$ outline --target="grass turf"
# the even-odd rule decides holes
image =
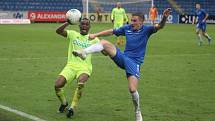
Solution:
[[[214,100],[215,100],[214,90],[215,84],[215,46],[213,42],[209,47],[206,41],[200,48],[197,44],[194,25],[184,25],[178,24],[172,25],[168,24],[165,28],[152,36],[149,41],[144,65],[141,68],[141,77],[139,85],[139,91],[141,98],[141,104],[143,116],[146,121],[205,121],[214,120],[215,106]],[[29,25],[0,25],[0,31],[1,35],[0,42],[0,72],[1,76],[0,87],[1,96],[0,97],[0,104],[11,107],[16,109],[39,117],[46,120],[55,121],[64,121],[71,120],[66,118],[65,114],[60,114],[56,113],[59,103],[55,95],[54,88],[54,83],[58,74],[63,68],[66,63],[68,44],[66,40],[55,33],[55,29],[61,24],[33,24]],[[93,73],[84,90],[84,95],[80,101],[78,109],[72,120],[77,121],[134,121],[134,114],[131,99],[127,87],[127,81],[123,70],[119,69],[108,57],[104,57],[100,54],[93,55]],[[110,24],[92,24],[91,32],[97,32],[113,26]],[[68,101],[74,91],[76,82],[75,81],[65,89]],[[15,116],[11,119],[13,114],[6,114],[5,111],[0,110],[0,115],[4,115],[5,119],[17,120],[22,120],[19,116]],[[214,25],[208,25],[208,33],[215,39],[215,29]],[[106,37],[103,39],[114,41],[115,37]],[[68,28],[78,30],[77,26],[75,25]]]

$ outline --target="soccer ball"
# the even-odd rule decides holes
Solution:
[[[70,23],[74,23],[79,21],[81,17],[81,12],[77,9],[69,9],[71,10],[67,11],[66,15],[66,19],[69,20]]]

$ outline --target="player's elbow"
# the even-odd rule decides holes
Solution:
[[[165,27],[159,24],[156,24],[155,27],[157,30],[163,29]]]
[[[61,34],[63,32],[59,29],[57,29],[56,32],[57,34]]]

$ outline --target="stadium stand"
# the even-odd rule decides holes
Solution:
[[[0,3],[0,10],[7,11],[39,11],[37,10],[46,11],[67,11],[68,9],[75,8],[80,9],[78,10],[83,11],[83,9],[82,0],[1,0]],[[169,7],[173,8],[173,14],[194,14],[195,10],[195,6],[196,0],[154,0],[154,3],[158,9],[158,12],[161,13],[165,8]],[[130,13],[132,12],[143,11],[148,14],[149,7],[145,6],[150,6],[149,3],[144,3],[144,5],[139,3],[135,3],[123,4],[124,9],[126,7],[126,11]],[[203,8],[211,15],[215,15],[215,10],[214,8],[215,4],[214,0],[198,0],[198,2],[202,4],[202,8]],[[97,2],[97,6],[101,7],[104,13],[105,12],[110,12],[115,5],[114,2],[116,0],[109,0],[108,2],[100,4],[98,3]],[[89,12],[95,12],[95,4],[89,4]]]
[[[28,10],[32,11],[36,11],[40,10],[45,11],[66,11],[72,8],[76,8],[82,11],[83,7],[82,5],[82,1],[80,0],[1,0],[0,3],[0,10],[7,11],[28,11]]]
[[[196,0],[186,0],[188,1],[184,0],[174,0],[177,4],[181,6],[182,10],[183,8],[185,12],[185,14],[194,14],[195,10],[195,6]],[[214,0],[199,0],[198,3],[200,3],[202,8],[206,10],[210,15],[215,15],[215,9],[213,9],[215,5],[215,4]]]

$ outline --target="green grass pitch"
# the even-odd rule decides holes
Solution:
[[[209,47],[206,40],[200,48],[197,44],[194,25],[167,24],[165,28],[152,36],[149,41],[145,58],[145,63],[141,67],[141,78],[139,84],[139,91],[141,98],[141,105],[143,117],[146,121],[210,121],[215,120],[215,55],[215,40]],[[68,41],[55,33],[56,28],[61,24],[32,24],[30,25],[0,25],[0,100],[0,104],[16,109],[49,121],[69,121],[72,119],[67,119],[65,114],[57,114],[59,103],[54,91],[54,83],[59,73],[63,68],[66,63],[67,58]],[[87,83],[84,90],[84,94],[80,101],[78,109],[71,121],[134,121],[134,114],[131,99],[127,87],[127,81],[123,70],[119,69],[110,59],[99,54],[93,55],[93,73],[90,79]],[[0,120],[7,120],[16,121],[29,120],[0,109]],[[112,24],[92,24],[91,32],[97,32],[112,27]],[[75,87],[76,83],[75,81],[66,88],[66,96],[69,101]],[[215,38],[215,25],[207,25],[208,34]],[[115,36],[103,38],[114,42]],[[74,25],[69,27],[78,30],[78,26]]]

